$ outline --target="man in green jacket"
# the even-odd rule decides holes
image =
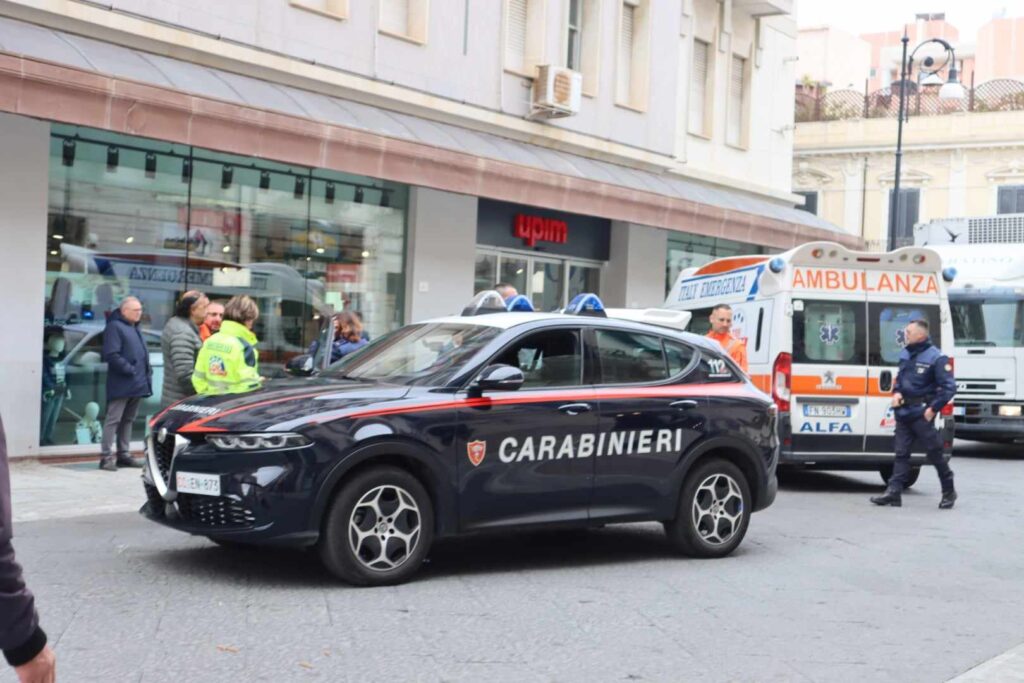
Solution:
[[[258,353],[256,346],[258,341],[251,328],[259,315],[258,306],[249,296],[234,296],[224,307],[224,320],[219,331],[205,341],[197,357],[192,383],[197,393],[203,395],[215,395],[247,392],[260,388],[264,379],[258,373]]]

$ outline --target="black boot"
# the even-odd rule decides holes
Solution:
[[[871,497],[870,501],[875,504],[881,506],[901,507],[902,503],[901,495],[901,491],[889,486],[881,496]]]
[[[958,496],[955,490],[951,489],[947,491],[943,491],[942,497],[938,507],[941,509],[949,509],[953,508]]]

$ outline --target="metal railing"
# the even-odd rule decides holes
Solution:
[[[938,95],[939,87],[919,87],[913,82],[906,83],[906,107],[910,116],[931,116],[965,112],[1024,111],[1024,82],[1013,79],[996,79],[974,86],[972,74],[971,87],[965,88],[967,96],[960,100],[941,100]],[[863,92],[847,89],[828,91],[814,94],[798,91],[795,95],[795,121],[799,123],[871,118],[897,118],[899,105],[899,84],[869,92],[866,84]]]

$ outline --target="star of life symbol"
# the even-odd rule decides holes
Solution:
[[[825,324],[820,327],[820,340],[829,346],[838,343],[840,335],[840,331],[838,326],[833,324]]]
[[[904,348],[906,345],[905,328],[900,328],[896,330],[895,337],[897,345],[901,348]]]

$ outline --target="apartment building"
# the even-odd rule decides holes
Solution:
[[[269,374],[309,345],[325,312],[357,309],[374,337],[410,321],[457,310],[478,289],[509,280],[543,309],[558,308],[580,291],[596,291],[612,305],[657,305],[677,270],[724,254],[783,249],[809,239],[859,240],[793,205],[801,200],[791,192],[793,113],[789,99],[776,96],[794,81],[795,35],[791,0],[182,0],[0,0],[0,232],[6,261],[0,279],[10,296],[6,315],[19,334],[0,337],[0,404],[16,456],[94,451],[96,447],[76,425],[94,402],[102,408],[104,367],[98,355],[104,317],[127,293],[141,297],[156,366],[159,334],[181,290],[197,286],[218,299],[245,292],[260,302],[261,364]],[[71,392],[58,401],[42,385],[57,364]],[[137,435],[156,406],[152,401],[140,413]],[[52,338],[64,350],[43,358]]]

